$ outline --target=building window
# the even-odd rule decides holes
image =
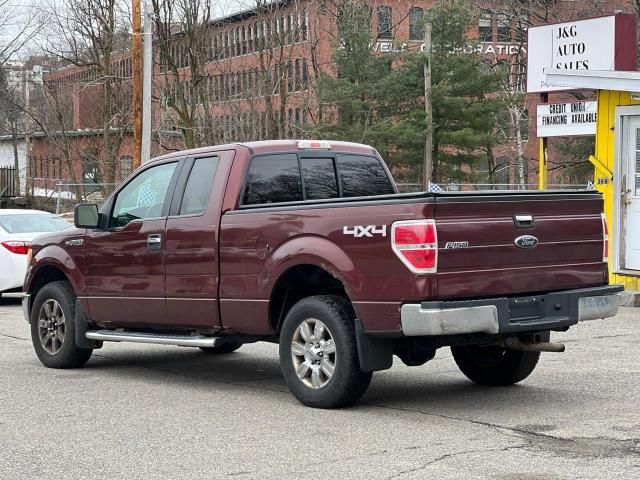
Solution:
[[[483,12],[479,19],[479,38],[481,42],[491,43],[493,39],[492,22],[492,16],[490,12]]]
[[[497,42],[511,42],[511,30],[509,20],[507,16],[503,14],[504,15],[498,15],[497,20]]]
[[[302,79],[303,89],[306,90],[309,88],[309,79],[308,64],[306,60],[303,61],[302,70]]]
[[[392,39],[392,11],[391,7],[387,6],[380,6],[377,8],[378,28],[378,38],[383,39]]]
[[[132,171],[133,161],[131,156],[125,156],[120,158],[119,162],[120,164],[120,180],[123,181],[131,175]]]
[[[302,26],[301,24],[302,30],[302,40],[305,41],[308,39],[308,11],[305,9],[303,13]]]
[[[294,78],[293,63],[290,59],[287,63],[287,90],[288,92],[292,92],[294,87]]]
[[[424,9],[417,7],[410,9],[409,20],[409,40],[418,41],[422,41],[424,38],[423,27],[423,23]]]
[[[301,88],[302,80],[302,74],[301,61],[302,60],[299,59],[295,60],[295,91],[299,91],[303,88]]]
[[[519,121],[519,125],[521,137],[521,141],[527,141],[529,136],[529,129],[530,125],[529,114],[528,110],[524,110],[521,115]]]

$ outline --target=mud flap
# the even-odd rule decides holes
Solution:
[[[364,372],[371,372],[389,369],[392,365],[393,359],[393,341],[390,339],[377,338],[367,335],[360,320],[356,318],[355,323],[355,331],[360,368]]]
[[[87,323],[82,308],[78,300],[76,300],[75,307],[75,317],[74,321],[75,325],[75,343],[78,348],[87,349],[98,349],[102,347],[103,343],[104,342],[97,340],[86,339]]]

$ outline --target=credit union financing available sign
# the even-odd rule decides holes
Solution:
[[[537,136],[541,138],[545,137],[564,136],[595,135],[597,115],[596,110],[596,101],[585,101],[581,102],[548,104],[541,104],[537,106]]]
[[[632,71],[636,69],[636,19],[633,15],[618,14],[615,15],[570,22],[533,27],[528,28],[527,85],[527,92],[545,92],[567,90],[567,88],[550,85],[546,80],[545,69],[578,70],[603,70],[607,71],[618,70]]]

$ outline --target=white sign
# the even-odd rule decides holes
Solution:
[[[537,136],[541,138],[545,137],[587,135],[595,135],[597,115],[596,101],[584,101],[582,102],[547,104],[541,104],[537,106]]]
[[[557,87],[547,84],[544,69],[548,68],[572,70],[615,70],[616,22],[615,16],[610,16],[579,21],[528,28],[527,92],[546,92],[568,89],[564,87]]]

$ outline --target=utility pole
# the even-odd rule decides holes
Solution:
[[[141,160],[144,163],[150,159],[151,142],[152,102],[152,86],[153,64],[153,51],[152,44],[153,40],[152,27],[152,18],[153,12],[150,5],[146,3],[145,7],[143,28],[144,32],[143,72],[142,109]]]
[[[428,21],[425,25],[425,32],[424,45],[425,57],[424,76],[425,98],[426,129],[423,174],[423,188],[426,192],[432,179],[433,167],[433,129],[432,106],[432,84],[431,71],[432,49],[432,24]]]
[[[141,7],[140,0],[132,0],[132,77],[133,75],[132,84],[133,93],[132,97],[133,123],[134,142],[133,157],[133,169],[139,167],[141,163],[142,129],[142,110],[141,106],[142,88],[142,79],[141,56],[142,50],[141,33]]]

